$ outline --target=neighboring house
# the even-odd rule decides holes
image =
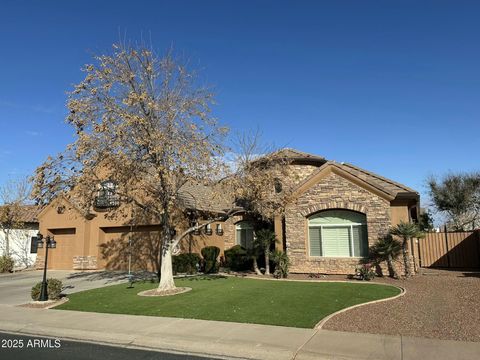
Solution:
[[[322,157],[290,149],[283,149],[277,153],[284,158],[288,158],[292,175],[272,185],[278,193],[284,187],[294,188],[284,214],[272,219],[278,240],[277,248],[286,251],[291,260],[291,271],[301,273],[334,273],[343,274],[352,273],[361,259],[368,255],[368,247],[381,237],[387,234],[389,227],[402,221],[416,221],[419,204],[419,194],[410,188],[349,164],[329,161]],[[125,222],[111,219],[98,210],[86,218],[73,204],[62,198],[50,203],[38,216],[42,234],[55,236],[57,248],[49,252],[49,267],[59,269],[83,269],[126,268],[127,254],[131,251],[135,268],[152,268],[152,264],[159,259],[153,256],[159,245],[159,226],[152,224],[130,227]],[[216,245],[223,251],[237,244],[249,247],[254,236],[253,225],[246,217],[238,216],[223,222],[217,222],[184,240],[181,251],[199,252],[205,245]],[[221,213],[226,204],[211,205],[212,192],[207,186],[189,184],[182,193],[185,203],[192,209]],[[104,196],[100,197],[101,202],[115,201],[111,183],[103,182],[101,193],[113,195],[109,198]]]
[[[15,210],[17,211],[15,223],[18,225],[13,228],[6,228],[0,227],[0,255],[4,255],[6,251],[6,241],[7,235],[9,240],[10,254],[13,258],[15,262],[15,269],[23,269],[31,267],[35,264],[37,250],[36,243],[32,243],[32,237],[37,235],[39,227],[37,216],[40,210],[36,205],[24,205]]]

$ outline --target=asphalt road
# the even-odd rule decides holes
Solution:
[[[196,360],[215,359],[210,358],[150,351],[109,346],[80,342],[68,341],[50,338],[18,335],[14,334],[0,333],[0,359],[5,360],[58,360],[129,360],[133,359],[138,360]]]

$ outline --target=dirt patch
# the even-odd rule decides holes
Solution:
[[[18,307],[25,307],[30,308],[47,309],[52,308],[62,304],[68,301],[68,297],[64,297],[62,298],[57,300],[37,301],[32,301],[28,303],[24,304],[18,305]]]
[[[480,277],[480,273],[470,272],[425,269],[410,280],[395,280],[387,278],[376,278],[374,282],[390,284],[400,286],[406,289],[406,295],[390,301],[362,306],[337,315],[330,319],[322,328],[329,330],[424,337],[431,338],[470,341],[480,341]],[[333,279],[329,275],[326,279]]]

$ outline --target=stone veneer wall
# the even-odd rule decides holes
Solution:
[[[45,258],[43,256],[37,255],[36,260],[34,266],[35,269],[39,270],[44,268],[44,264]]]
[[[286,242],[287,252],[291,261],[291,272],[302,273],[350,274],[354,272],[355,266],[359,264],[359,258],[353,258],[310,257],[308,247],[308,217],[317,212],[328,209],[347,209],[365,213],[367,218],[368,241],[370,246],[380,237],[387,234],[391,222],[390,217],[390,202],[364,189],[336,174],[332,173],[326,177],[322,179],[315,185],[304,193],[286,208],[285,220],[286,224]]]

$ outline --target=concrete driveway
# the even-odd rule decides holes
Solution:
[[[112,271],[95,271],[85,272],[73,271],[49,270],[47,274],[47,278],[56,278],[62,281],[64,286],[63,294],[66,294],[120,283],[128,281],[126,272]],[[43,275],[43,271],[39,270],[33,271],[24,271],[10,274],[0,275],[0,304],[7,305],[17,305],[27,303],[31,301],[30,293],[33,285],[42,280]]]

